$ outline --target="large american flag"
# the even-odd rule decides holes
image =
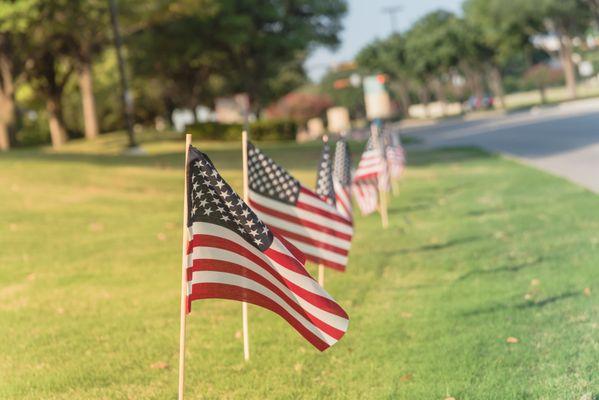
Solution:
[[[343,137],[336,142],[335,156],[335,160],[333,176],[333,182],[337,209],[340,214],[349,220],[353,219],[351,196],[351,156],[347,142]]]
[[[378,141],[374,141],[372,135],[369,139],[363,152],[353,179],[352,191],[360,209],[364,216],[373,212],[377,209],[378,203],[379,190],[388,190],[389,182],[389,176],[385,156],[381,145]]]
[[[348,329],[348,315],[334,300],[309,274],[304,267],[305,258],[301,252],[269,229],[221,177],[208,157],[195,148],[190,147],[187,179],[189,212],[188,210],[187,291],[187,311],[191,311],[191,301],[199,299],[216,298],[243,301],[263,307],[280,315],[321,352],[336,343]]]
[[[284,237],[303,252],[308,260],[341,271],[345,270],[348,259],[348,254],[353,234],[352,222],[339,215],[335,207],[325,201],[318,195],[305,187],[285,170],[252,144],[248,142],[249,197],[251,206],[262,220],[274,231]]]

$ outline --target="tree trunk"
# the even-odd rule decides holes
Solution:
[[[546,92],[544,83],[539,85],[539,90],[541,102],[542,104],[546,104],[547,101],[546,96]]]
[[[430,99],[428,88],[427,90],[426,85],[422,85],[422,86],[419,91],[419,95],[422,106],[423,105],[426,118],[430,117],[429,106],[428,108]]]
[[[409,108],[411,104],[409,93],[409,86],[407,82],[401,83],[398,82],[393,85],[394,92],[398,93],[401,110],[402,115],[409,116]]]
[[[497,101],[496,103],[499,108],[506,108],[503,86],[502,76],[500,71],[498,67],[492,65],[490,72],[490,83],[492,87],[493,92]]]
[[[442,116],[446,116],[447,114],[447,99],[445,91],[442,83],[439,78],[433,78],[432,80],[432,84],[434,92],[438,102],[440,103],[441,107],[441,112]]]
[[[569,98],[574,99],[577,97],[576,88],[576,80],[575,65],[572,59],[572,45],[571,38],[565,34],[560,34],[560,48],[559,52],[564,72],[565,82],[566,80],[566,86]]]
[[[51,137],[52,145],[54,149],[58,148],[65,143],[67,139],[66,130],[62,118],[62,114],[60,96],[57,95],[53,96],[49,96],[46,103],[46,106],[48,114],[49,126]]]
[[[0,75],[1,79],[0,90],[0,151],[5,151],[9,150],[11,145],[10,134],[14,124],[15,118],[15,111],[16,109],[14,95],[15,90],[10,59],[3,52],[0,56]]]
[[[82,102],[85,135],[86,139],[95,139],[99,134],[95,99],[93,91],[93,79],[91,62],[87,60],[80,63],[78,71],[79,85]]]

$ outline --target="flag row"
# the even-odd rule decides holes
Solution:
[[[380,198],[388,190],[391,180],[399,178],[403,171],[405,156],[398,134],[389,132],[382,135],[372,134],[355,171],[351,169],[350,148],[343,137],[336,142],[334,156],[326,136],[318,166],[315,190],[311,190],[251,142],[244,142],[244,170],[246,193],[241,198],[222,177],[208,156],[193,146],[189,146],[186,165],[187,223],[187,257],[185,261],[186,299],[188,314],[194,300],[213,298],[237,300],[265,308],[281,316],[307,340],[321,351],[336,343],[348,329],[349,317],[342,308],[305,269],[306,260],[337,271],[345,271],[354,230],[352,204],[352,193],[362,214],[373,213],[380,205]]]

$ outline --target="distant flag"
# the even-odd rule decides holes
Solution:
[[[251,206],[262,220],[274,231],[284,237],[303,252],[308,260],[343,272],[346,267],[353,231],[352,223],[338,213],[335,207],[307,188],[271,159],[250,143],[248,143],[249,198]]]
[[[372,136],[371,136],[362,155],[353,179],[353,183],[352,190],[363,216],[369,214],[376,210],[379,202],[378,199],[380,190],[387,191],[389,184],[389,175],[387,169],[386,161],[380,144],[375,145]]]
[[[386,143],[386,156],[387,158],[390,176],[393,179],[399,179],[404,171],[405,163],[405,153],[403,148],[401,142],[399,135],[395,132],[389,132],[385,135]]]
[[[350,192],[351,186],[351,160],[349,147],[347,142],[343,137],[336,142],[333,179],[336,207],[339,213],[349,220],[352,220],[352,205]]]
[[[248,302],[268,309],[280,315],[314,346],[322,351],[334,344],[343,336],[348,327],[348,316],[327,292],[313,280],[304,267],[304,255],[296,248],[270,230],[221,177],[208,157],[195,148],[190,147],[188,166],[188,220],[187,281],[187,307],[189,313],[192,300],[211,298],[229,299]]]
[[[333,167],[328,139],[323,141],[323,149],[317,172],[316,188],[315,192],[325,201],[332,206],[336,206],[336,200],[333,179]]]

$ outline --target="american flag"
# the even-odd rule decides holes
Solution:
[[[347,141],[342,137],[336,144],[333,178],[333,182],[335,195],[336,207],[339,213],[347,219],[352,221],[352,205],[350,193],[351,183],[351,160],[349,148]]]
[[[334,300],[309,274],[304,267],[305,258],[301,252],[267,227],[221,177],[208,157],[195,148],[190,147],[187,179],[189,212],[188,210],[187,289],[187,311],[191,311],[191,301],[200,299],[215,298],[243,301],[263,307],[280,315],[314,346],[322,351],[334,344],[343,336],[348,327],[348,315]]]
[[[405,153],[400,140],[399,135],[395,132],[390,131],[385,135],[386,155],[389,169],[390,177],[394,179],[400,178],[404,170],[405,162]]]
[[[327,139],[323,143],[323,149],[317,172],[316,190],[315,191],[322,199],[332,206],[336,206],[336,198],[332,176],[333,170],[333,166],[330,153],[330,147]]]
[[[250,143],[248,143],[248,164],[250,205],[264,222],[274,231],[284,237],[303,252],[308,260],[341,271],[345,270],[348,258],[348,254],[353,233],[352,223],[337,213],[336,208],[325,201],[318,195],[305,187],[284,169]]]
[[[352,187],[352,191],[363,215],[369,214],[375,211],[378,205],[379,190],[388,190],[389,182],[389,176],[387,168],[387,164],[381,144],[378,141],[376,146],[372,136],[368,140],[365,150],[362,155],[355,173]]]

